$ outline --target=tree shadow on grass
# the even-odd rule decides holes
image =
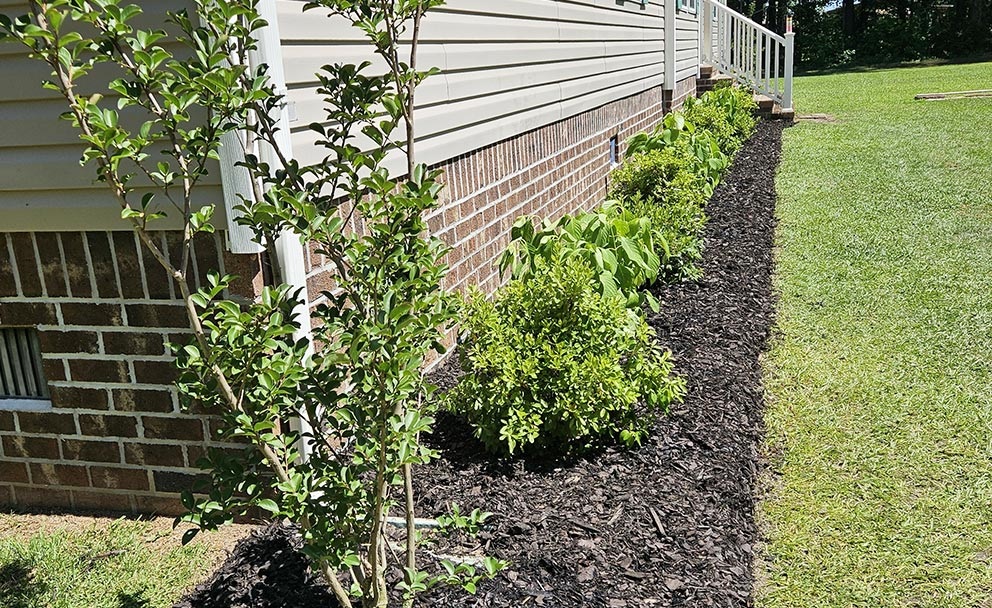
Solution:
[[[133,593],[119,592],[117,598],[118,604],[117,608],[146,608],[150,606],[150,602],[145,595],[144,589]]]
[[[48,588],[46,584],[36,579],[33,565],[30,561],[22,559],[16,559],[0,564],[0,606],[7,608],[35,608],[42,605],[42,596],[47,592]]]
[[[865,64],[848,64],[830,67],[814,68],[806,68],[802,66],[797,67],[795,76],[799,77],[827,75],[849,73],[863,73],[906,68],[932,67],[936,66],[981,63],[992,61],[992,54],[984,53],[970,56],[953,58],[934,58],[911,61]]]

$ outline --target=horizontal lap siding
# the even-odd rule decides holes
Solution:
[[[661,85],[663,80],[663,6],[658,2],[642,7],[640,2],[536,0],[452,0],[424,18],[419,65],[439,67],[443,72],[427,80],[418,91],[418,154],[423,162],[436,163]],[[295,107],[293,152],[302,162],[317,162],[322,152],[312,146],[316,137],[305,125],[323,120],[322,103],[315,91],[314,73],[327,63],[374,60],[356,32],[340,20],[302,11],[303,1],[279,0],[277,4],[290,101]]]
[[[46,230],[50,231],[95,228],[126,229],[130,226],[120,219],[120,208],[105,184],[96,181],[95,165],[80,166],[79,161],[83,147],[74,128],[59,117],[68,108],[59,94],[42,88],[42,81],[51,79],[49,66],[28,57],[21,44],[0,42],[0,70],[4,83],[0,90],[0,122],[3,126],[3,134],[0,138],[0,228],[13,231]],[[147,2],[138,2],[148,9],[136,22],[143,27],[162,27],[168,10],[176,10],[183,5],[179,2]],[[223,203],[218,171],[204,180],[197,203],[218,205],[219,221],[223,222]],[[28,12],[28,4],[22,0],[0,0],[0,13],[17,17]],[[113,73],[104,65],[80,83],[85,91],[87,81],[106,83]]]
[[[698,72],[699,56],[699,31],[698,16],[684,11],[678,11],[676,22],[676,82],[692,76],[696,76]]]

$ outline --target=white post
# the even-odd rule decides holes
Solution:
[[[295,340],[306,339],[309,344],[307,356],[312,354],[311,324],[309,310],[304,246],[300,239],[289,230],[284,230],[275,243],[275,263],[279,265],[283,282],[298,291],[303,300],[294,309],[301,327],[293,333]],[[276,91],[284,94],[287,90],[282,53],[281,38],[279,33],[276,0],[260,0],[257,5],[258,13],[268,24],[258,32],[258,61],[267,65],[269,78]],[[276,136],[276,144],[284,155],[291,159],[293,154],[290,127],[289,108],[285,103],[277,109],[279,113],[279,130]],[[299,416],[289,422],[293,430],[304,433],[312,433],[305,410],[301,407]],[[264,161],[276,168],[279,164],[274,150],[263,147],[260,155]],[[309,441],[302,441],[300,445],[302,459],[307,459],[312,450]]]
[[[663,88],[674,93],[676,72],[676,38],[677,34],[676,25],[677,16],[676,5],[677,0],[664,0],[664,39],[663,43],[664,59],[664,83]]]
[[[702,16],[703,22],[701,46],[702,59],[706,62],[712,65],[712,18],[714,9],[711,5],[711,0],[702,0]]]
[[[784,111],[793,110],[792,96],[793,94],[793,72],[794,38],[795,34],[792,30],[792,18],[788,16],[786,25],[785,42],[784,90],[782,107]]]

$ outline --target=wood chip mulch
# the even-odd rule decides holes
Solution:
[[[753,569],[758,532],[755,515],[763,405],[760,359],[767,343],[775,309],[771,283],[775,193],[774,178],[780,155],[783,121],[763,121],[738,155],[708,204],[702,280],[653,290],[663,303],[661,313],[648,318],[662,342],[674,352],[677,370],[688,382],[688,398],[659,420],[650,439],[638,449],[608,449],[571,462],[544,463],[489,460],[463,427],[442,419],[434,441],[443,458],[418,470],[418,515],[430,517],[444,513],[448,502],[457,501],[464,511],[477,507],[494,514],[477,539],[483,552],[512,562],[510,568],[471,596],[453,589],[438,589],[420,599],[417,605],[460,608],[543,606],[551,608],[628,608],[658,606],[698,606],[741,607],[752,605]],[[324,587],[305,571],[305,563],[295,551],[299,541],[286,529],[269,527],[244,540],[217,573],[178,604],[180,608],[333,606]],[[457,381],[457,366],[449,365],[434,375],[441,386]]]

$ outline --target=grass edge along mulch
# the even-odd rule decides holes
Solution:
[[[992,360],[992,132],[992,100],[975,98],[933,102],[913,100],[918,92],[984,89],[992,79],[992,62],[845,73],[796,79],[797,105],[803,112],[831,114],[836,120],[829,124],[801,122],[787,132],[778,179],[777,289],[780,295],[775,339],[767,358],[767,436],[774,453],[769,498],[761,502],[759,518],[768,538],[763,569],[768,579],[755,598],[761,608],[907,608],[976,608],[992,605]]]
[[[423,516],[439,516],[453,500],[466,511],[477,507],[495,513],[478,538],[481,551],[511,561],[510,568],[471,597],[457,590],[440,589],[422,597],[418,605],[444,607],[542,606],[564,608],[633,608],[643,606],[749,606],[751,601],[755,547],[759,537],[753,513],[762,413],[760,357],[766,346],[773,313],[771,282],[774,217],[774,173],[778,162],[783,122],[763,122],[741,151],[708,205],[703,278],[699,282],[657,287],[654,292],[663,302],[662,312],[649,318],[662,343],[674,351],[678,373],[688,380],[688,399],[658,421],[651,437],[638,449],[608,449],[573,462],[494,461],[480,455],[480,447],[463,427],[442,419],[437,443],[443,458],[417,471],[418,511]],[[270,528],[244,541],[216,574],[176,606],[182,608],[295,607],[328,606],[322,583],[302,571],[302,561],[292,557],[293,536]],[[458,368],[451,362],[434,377],[441,386],[457,381]]]

